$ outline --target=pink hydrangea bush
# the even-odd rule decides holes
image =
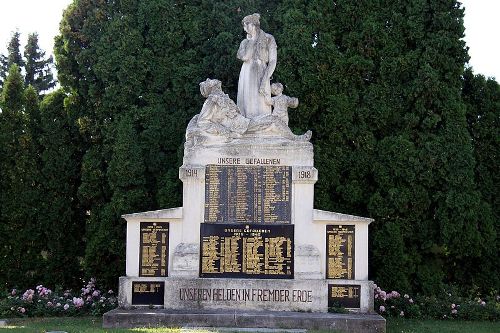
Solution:
[[[96,280],[92,277],[85,285],[79,292],[75,293],[69,290],[58,292],[54,292],[40,284],[34,289],[28,289],[21,294],[18,290],[13,289],[4,296],[0,296],[0,317],[52,316],[99,315],[116,307],[117,301],[113,290],[102,291],[96,287]]]
[[[410,318],[443,319],[482,320],[500,321],[500,296],[493,294],[488,297],[461,297],[456,290],[450,291],[444,291],[440,296],[422,296],[418,295],[413,297],[407,294],[402,295],[396,291],[387,292],[375,285],[374,293],[375,303],[375,310],[380,314],[386,317],[399,317]]]

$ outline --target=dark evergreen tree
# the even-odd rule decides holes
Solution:
[[[38,34],[33,33],[28,35],[28,38],[24,53],[25,61],[25,86],[32,85],[37,92],[41,93],[55,87],[55,82],[52,71],[53,61],[52,56],[45,58],[45,52],[40,49],[38,43]]]
[[[240,21],[243,16],[255,12],[262,13],[262,27],[277,38],[279,59],[274,80],[286,84],[287,94],[300,97],[300,107],[291,118],[291,128],[297,132],[313,129],[316,161],[320,176],[316,189],[317,207],[376,218],[372,231],[372,277],[384,287],[435,293],[445,281],[488,288],[486,280],[475,279],[476,273],[460,274],[472,262],[492,253],[488,248],[495,239],[494,218],[475,184],[473,147],[465,116],[466,108],[461,100],[462,74],[467,55],[463,41],[462,11],[456,1],[335,1],[317,0],[267,1],[182,1],[164,0],[112,2],[101,0],[82,0],[72,4],[65,13],[56,45],[56,55],[61,83],[68,92],[68,112],[74,115],[85,140],[81,183],[78,196],[88,215],[86,262],[89,274],[105,276],[107,284],[116,284],[116,277],[124,271],[124,232],[120,214],[179,205],[181,190],[176,171],[181,163],[183,134],[188,120],[200,110],[202,99],[198,92],[198,83],[208,77],[221,78],[225,90],[234,98],[240,64],[235,57],[237,46],[244,36]],[[95,262],[111,263],[117,270],[106,273]],[[133,195],[128,199],[125,194],[129,188]],[[120,178],[134,174],[135,180]]]
[[[20,33],[17,31],[12,33],[11,39],[7,47],[7,55],[0,55],[0,89],[3,85],[3,83],[7,76],[12,65],[15,64],[17,65],[19,70],[24,66],[24,62],[21,55],[20,48]]]
[[[382,287],[408,289],[412,286],[427,293],[437,292],[443,282],[458,282],[466,285],[470,282],[455,273],[467,270],[467,262],[478,259],[489,251],[488,247],[494,237],[492,217],[476,189],[473,174],[474,156],[465,120],[465,108],[460,99],[461,83],[460,79],[467,56],[463,41],[462,11],[457,1],[416,1],[409,3],[401,1],[295,1],[283,5],[279,10],[284,30],[277,38],[281,41],[280,62],[277,71],[278,79],[289,84],[289,91],[300,99],[303,112],[292,118],[292,126],[314,129],[317,167],[320,173],[315,200],[318,206],[348,213],[373,216],[376,220],[372,229],[372,276]],[[394,272],[393,267],[403,268]]]
[[[34,244],[38,242],[34,228],[36,224],[33,218],[33,185],[34,177],[30,152],[31,139],[29,135],[25,110],[25,100],[29,101],[31,107],[32,99],[28,91],[25,99],[25,90],[21,74],[18,66],[14,64],[11,67],[3,88],[0,103],[0,156],[0,237],[2,241],[0,248],[0,264],[8,269],[2,269],[0,275],[0,284],[6,288],[13,286],[24,287],[39,280],[38,270],[41,257]]]
[[[499,167],[500,145],[499,127],[500,111],[500,85],[492,78],[487,79],[481,75],[474,75],[473,70],[469,68],[464,72],[463,81],[462,97],[466,105],[466,112],[469,132],[474,146],[474,155],[476,160],[475,175],[478,188],[482,196],[492,209],[494,217],[494,224],[496,239],[487,245],[490,251],[484,254],[481,258],[470,260],[466,263],[470,269],[462,272],[462,279],[474,285],[490,285],[492,290],[500,290],[500,274],[499,270],[500,264],[500,200],[498,195],[500,188],[500,172]]]
[[[199,93],[198,84],[208,76],[221,78],[227,91],[235,96],[235,89],[239,65],[235,55],[235,49],[243,35],[240,22],[243,15],[236,2],[202,2],[190,1],[183,3],[166,0],[121,2],[83,1],[72,4],[65,13],[61,28],[61,35],[56,42],[56,55],[60,82],[71,94],[72,105],[79,118],[78,123],[87,140],[82,172],[82,183],[79,190],[79,197],[89,213],[87,238],[88,242],[86,262],[90,274],[104,274],[103,269],[91,262],[91,258],[99,254],[102,262],[120,262],[115,271],[107,274],[106,282],[116,285],[116,276],[123,272],[124,258],[123,244],[124,240],[123,224],[118,214],[134,212],[140,207],[129,201],[117,206],[117,198],[123,197],[121,186],[116,186],[115,169],[111,163],[116,157],[121,119],[131,119],[136,133],[137,165],[144,165],[144,200],[141,206],[143,210],[180,206],[181,190],[178,172],[182,156],[182,144],[185,128],[190,118],[198,112],[203,101]],[[105,242],[120,243],[120,247],[104,249]],[[110,230],[103,237],[104,226]]]
[[[137,132],[133,120],[134,116],[125,114],[121,118],[117,126],[116,138],[107,174],[107,178],[110,188],[113,193],[110,202],[105,203],[100,211],[95,215],[90,215],[88,234],[92,236],[87,244],[85,265],[87,269],[105,281],[113,281],[124,269],[122,260],[125,249],[124,235],[126,230],[125,221],[121,219],[121,215],[133,211],[142,211],[151,206],[151,195],[147,192],[146,171],[142,150],[139,144]]]
[[[70,286],[76,286],[82,273],[80,262],[83,258],[85,226],[84,213],[77,199],[77,192],[80,182],[81,158],[79,132],[71,115],[64,106],[65,94],[59,90],[46,96],[41,103],[40,124],[41,179],[40,189],[43,194],[37,206],[39,210],[39,222],[41,229],[40,235],[44,238],[45,265],[43,271],[44,275],[44,281],[56,281],[59,285]]]

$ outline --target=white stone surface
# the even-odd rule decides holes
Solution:
[[[309,233],[310,242],[317,245],[321,254],[321,264],[323,268],[323,272],[326,268],[326,225],[355,225],[355,268],[354,270],[355,280],[368,280],[368,227],[371,222],[373,222],[373,219],[350,215],[314,209],[313,214],[312,229],[316,231]]]
[[[161,210],[144,212],[140,213],[128,214],[122,216],[127,222],[126,249],[126,275],[129,276],[135,277],[139,276],[140,233],[140,222],[169,222],[169,257],[174,251],[177,245],[181,242],[182,228],[182,216],[183,210],[181,206],[177,208],[165,209]],[[168,270],[171,271],[172,267],[172,260],[170,260]]]
[[[195,165],[183,165],[180,169],[180,178],[183,183],[183,203],[184,207],[190,207],[184,210],[183,223],[181,239],[183,243],[195,243],[199,244],[199,235],[200,225],[204,218],[205,186],[205,166]]]
[[[299,245],[295,244],[294,263],[294,278],[298,280],[303,279],[323,279],[324,275],[321,269],[321,256],[320,252],[316,246],[310,244],[304,245]]]
[[[366,313],[373,311],[373,281],[308,279],[300,280],[239,279],[203,278],[192,278],[188,279],[175,277],[159,278],[142,278],[120,277],[119,306],[123,308],[138,307],[148,307],[148,305],[132,305],[132,281],[165,281],[165,292],[164,305],[170,309],[239,309],[264,311],[268,310],[283,311],[328,312],[328,284],[353,285],[361,285],[360,309],[353,309],[349,311]]]
[[[189,302],[173,303],[175,297],[169,290],[183,286],[203,286],[203,288],[239,288],[254,285],[261,289],[272,289],[279,285],[292,290],[297,286],[315,286],[315,305],[280,304],[268,303],[264,304],[248,302],[226,303],[216,302],[216,308],[268,309],[273,310],[325,311],[328,293],[327,284],[357,284],[362,285],[361,312],[371,311],[373,307],[373,292],[368,277],[368,226],[374,220],[367,218],[313,209],[314,195],[314,185],[318,178],[318,171],[314,168],[312,145],[308,142],[302,142],[277,139],[269,140],[242,138],[229,143],[208,145],[196,147],[184,156],[184,164],[179,170],[179,177],[183,183],[183,207],[156,211],[123,215],[127,222],[127,277],[122,278],[121,305],[130,306],[132,280],[166,281],[166,304],[171,308],[181,308],[188,305],[195,306]],[[205,169],[207,164],[255,166],[275,165],[292,167],[291,203],[292,207],[291,222],[294,226],[295,243],[294,258],[294,280],[219,279],[199,279],[199,262],[200,224],[204,222],[205,184]],[[139,266],[139,223],[150,221],[170,221],[169,264],[169,278],[138,278]],[[326,225],[355,225],[355,280],[326,280]],[[214,304],[200,305],[198,301],[196,306],[203,308]]]
[[[230,164],[228,163],[220,163],[218,158],[227,159],[239,159],[239,162],[233,164],[246,165],[259,165],[258,160],[267,159],[276,159],[280,161],[279,165],[301,166],[302,167],[308,166],[313,167],[313,147],[310,142],[300,141],[291,141],[286,139],[245,136],[227,143],[211,144],[207,144],[201,147],[190,149],[185,149],[183,162],[183,166],[204,166],[208,164]]]
[[[196,333],[219,332],[227,332],[232,333],[236,332],[241,333],[305,333],[308,331],[305,329],[288,329],[258,328],[224,327],[195,327],[185,326],[180,329],[180,333]]]
[[[244,17],[242,21],[243,27],[248,36],[241,42],[237,54],[237,58],[243,61],[239,77],[237,103],[243,115],[248,118],[254,119],[263,116],[271,114],[271,105],[267,102],[271,97],[270,79],[275,69],[277,61],[277,46],[274,37],[260,29],[260,15],[257,13]]]
[[[198,277],[199,273],[199,262],[200,250],[199,243],[181,243],[176,246],[174,251],[172,255],[172,268],[170,276],[182,277],[189,278],[194,278]]]

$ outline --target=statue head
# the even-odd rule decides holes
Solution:
[[[212,93],[219,91],[222,91],[221,85],[221,81],[216,79],[211,79],[207,78],[207,79],[199,84],[200,86],[200,91],[202,96],[206,98]]]
[[[250,33],[249,29],[253,29],[252,28],[251,26],[255,27],[256,30],[260,29],[260,14],[256,13],[253,14],[249,15],[248,15],[243,18],[242,23],[243,26],[245,31],[248,33]]]
[[[274,95],[278,95],[282,93],[283,89],[283,85],[280,83],[273,83],[271,86],[271,93]]]

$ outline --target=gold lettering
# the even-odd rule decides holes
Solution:
[[[332,294],[331,294],[333,298],[343,298],[347,296],[348,294],[347,288],[343,287],[332,287],[331,292],[332,290]]]
[[[210,236],[204,238],[202,242],[202,251],[203,255],[202,260],[202,273],[220,273],[215,266],[216,262],[220,260],[220,257],[217,248],[219,237],[217,236]]]
[[[262,260],[263,255],[259,252],[259,248],[263,247],[263,242],[261,238],[255,237],[243,238],[243,272],[249,274],[260,274],[264,271],[262,269],[263,265]]]
[[[345,273],[346,275],[347,271],[344,267],[341,256],[340,258],[328,258],[328,277],[331,278],[341,278]]]

